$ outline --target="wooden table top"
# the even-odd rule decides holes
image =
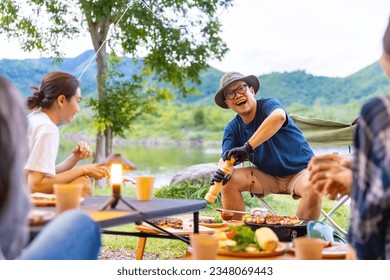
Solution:
[[[274,255],[270,254],[270,255],[265,254],[264,256],[258,257],[253,257],[243,256],[246,255],[240,256],[231,256],[223,254],[224,255],[218,254],[216,260],[297,260],[295,257],[293,250],[287,249],[280,254]],[[323,256],[323,260],[345,260],[345,253],[339,253],[331,255],[324,251]],[[189,249],[186,255],[183,259],[184,260],[192,260],[191,252],[189,251],[192,249]],[[287,245],[287,243],[281,242],[283,244]]]

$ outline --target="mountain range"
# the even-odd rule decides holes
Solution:
[[[390,84],[384,74],[378,61],[349,76],[342,78],[315,76],[302,71],[285,72],[281,73],[277,72],[259,76],[261,87],[257,96],[278,98],[285,106],[297,103],[306,106],[318,104],[343,104],[352,101],[362,102],[371,97],[388,93],[390,89]],[[18,88],[25,97],[31,94],[30,86],[39,84],[43,76],[49,72],[57,70],[71,73],[77,77],[83,73],[80,81],[83,95],[96,95],[96,63],[94,57],[94,50],[89,50],[73,58],[64,58],[62,62],[56,63],[50,58],[26,59],[21,60],[13,59],[0,59],[0,74],[11,80]],[[184,98],[176,94],[178,102],[194,103],[200,105],[213,103],[214,93],[219,89],[219,80],[223,72],[211,67],[201,73],[201,84],[193,86],[198,90],[198,94],[194,94]],[[131,58],[125,58],[120,69],[128,76],[136,70]]]

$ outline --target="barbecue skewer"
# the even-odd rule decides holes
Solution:
[[[214,210],[217,210],[215,211],[222,212],[234,213],[243,214],[250,214],[250,212],[241,211],[235,210],[231,210],[218,208]]]

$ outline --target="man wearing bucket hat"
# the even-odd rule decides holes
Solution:
[[[261,198],[272,193],[279,193],[290,194],[296,199],[301,198],[296,214],[300,218],[315,220],[319,218],[322,200],[320,195],[314,190],[309,188],[307,166],[310,159],[314,155],[302,133],[289,116],[281,104],[275,98],[260,98],[256,100],[255,96],[261,86],[257,77],[253,75],[245,76],[237,72],[229,72],[222,76],[219,90],[215,95],[215,103],[222,108],[232,110],[238,114],[225,126],[222,144],[222,157],[219,162],[220,167],[224,167],[224,162],[232,157],[236,160],[234,166],[249,160],[253,165],[248,167],[232,168],[227,176],[219,168],[212,178],[211,184],[223,181],[223,186],[221,190],[223,209],[245,211],[243,198],[241,193],[247,191]],[[241,214],[235,214],[235,219],[241,219]]]

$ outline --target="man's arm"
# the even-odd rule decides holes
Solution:
[[[283,109],[275,109],[263,122],[252,136],[248,141],[252,148],[254,149],[259,146],[263,143],[265,142],[278,132],[279,130],[283,125],[287,118],[286,113]]]
[[[266,141],[276,134],[283,125],[286,120],[286,112],[282,109],[275,109],[263,122],[248,141],[244,145],[240,147],[234,148],[225,152],[223,156],[223,160],[228,160],[233,156],[236,160],[235,165],[243,162],[249,159],[253,152],[255,148],[259,146]]]

